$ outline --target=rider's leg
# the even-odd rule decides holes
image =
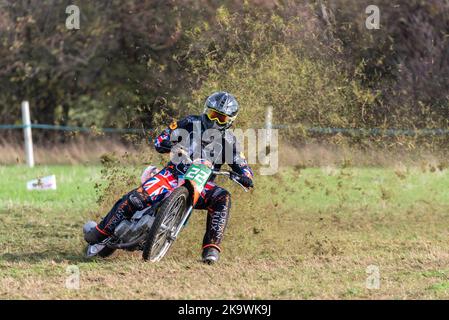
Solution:
[[[96,227],[91,229],[89,233],[85,234],[86,241],[90,243],[97,243],[112,235],[117,225],[125,219],[129,219],[133,216],[135,212],[142,210],[164,198],[166,192],[172,189],[177,183],[177,182],[173,175],[167,170],[163,170],[156,175],[152,177],[140,187],[133,190],[118,200],[110,211]]]
[[[216,257],[212,257],[213,260],[218,260],[218,255],[221,250],[221,244],[228,221],[229,220],[231,204],[231,196],[229,192],[223,188],[217,186],[212,183],[208,183],[202,195],[202,198],[196,208],[201,209],[207,209],[208,211],[206,226],[206,231],[203,240],[203,260],[207,255],[211,254]]]
[[[103,239],[113,234],[115,228],[119,223],[125,219],[130,219],[135,212],[142,210],[150,205],[151,205],[151,198],[142,187],[135,189],[125,195],[119,200],[118,200],[110,211],[96,227],[96,231],[101,234]]]

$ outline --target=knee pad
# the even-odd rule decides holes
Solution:
[[[143,210],[145,208],[150,204],[149,197],[147,197],[142,193],[141,193],[136,190],[132,190],[128,195],[128,200],[130,205],[137,211]]]
[[[215,210],[229,210],[231,206],[231,194],[225,189],[219,187],[213,192],[212,197],[212,203],[211,207]]]
[[[84,240],[90,244],[95,244],[100,242],[105,239],[105,235],[104,235],[96,229],[97,224],[93,221],[88,221],[83,227]]]

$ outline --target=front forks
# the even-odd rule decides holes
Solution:
[[[182,229],[187,223],[191,215],[193,208],[193,206],[190,206],[184,215],[181,221],[178,225],[175,231],[168,236],[168,239],[171,241],[175,241],[177,238]]]

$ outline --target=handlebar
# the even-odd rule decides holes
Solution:
[[[213,174],[216,175],[221,175],[230,177],[231,173],[230,171],[213,171]],[[236,172],[235,174],[237,175]]]
[[[250,189],[244,186],[238,181],[235,179],[231,177],[233,176],[237,177],[241,177],[243,176],[233,171],[219,171],[213,170],[212,174],[216,175],[220,175],[229,177],[229,178],[241,187],[246,192],[250,191],[248,190]],[[191,160],[187,151],[181,147],[176,148],[176,144],[174,149],[173,147],[170,152],[175,152],[183,154],[185,156],[183,160],[187,160],[186,163],[191,164],[195,162]]]
[[[246,192],[250,191],[249,190],[247,187],[243,186],[240,182],[235,179],[231,178],[231,175],[239,177],[241,177],[241,175],[235,172],[231,171],[213,171],[213,174],[216,175],[220,175],[229,177],[229,178],[237,184]]]

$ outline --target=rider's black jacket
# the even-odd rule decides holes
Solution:
[[[188,153],[192,160],[198,155],[210,161],[214,164],[214,170],[219,170],[224,163],[228,164],[234,172],[252,179],[253,173],[246,160],[234,134],[229,130],[208,130],[202,115],[192,115],[180,120],[172,122],[154,141],[155,148],[160,153],[168,153],[174,145],[178,142],[188,149]],[[184,174],[187,169],[186,164],[171,160],[167,166],[173,168],[175,175]]]

